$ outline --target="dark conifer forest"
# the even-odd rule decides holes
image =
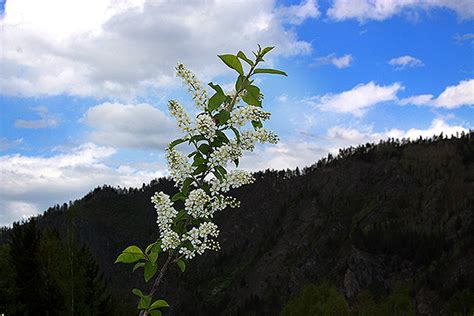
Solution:
[[[171,305],[164,315],[474,315],[474,133],[470,132],[450,139],[440,136],[412,141],[391,139],[341,150],[338,156],[331,155],[304,169],[255,172],[256,182],[231,192],[242,202],[241,208],[224,210],[217,215],[216,222],[220,228],[221,252],[210,252],[189,262],[185,274],[175,266],[167,273],[160,293]],[[136,298],[129,290],[134,287],[147,288],[129,265],[113,263],[125,246],[133,244],[143,247],[157,237],[156,214],[149,198],[158,190],[172,195],[176,190],[170,179],[161,178],[139,188],[116,188],[105,185],[97,188],[79,200],[49,208],[42,216],[0,230],[0,314],[11,315],[136,315]]]

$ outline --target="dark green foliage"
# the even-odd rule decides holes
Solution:
[[[86,247],[79,249],[74,245],[70,248],[60,238],[59,234],[55,230],[45,229],[41,235],[37,230],[36,219],[26,223],[14,225],[11,231],[9,243],[1,246],[0,251],[0,294],[0,313],[6,313],[6,315],[72,315],[72,311],[76,315],[109,315],[113,312],[111,299],[102,277],[97,264]],[[70,254],[75,258],[72,268],[68,259]]]
[[[281,314],[283,316],[312,316],[323,315],[348,316],[350,311],[349,306],[344,297],[333,287],[325,283],[317,286],[312,284],[304,287],[299,292],[297,296],[289,300],[285,306]]]

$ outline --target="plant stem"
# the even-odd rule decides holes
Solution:
[[[168,256],[166,260],[154,282],[149,294],[150,298],[151,296],[152,298],[161,282],[164,275],[164,274],[168,268],[170,262],[171,262],[174,252],[175,251],[168,251]],[[139,316],[149,316],[148,311],[144,310],[140,311]]]

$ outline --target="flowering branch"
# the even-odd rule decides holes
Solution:
[[[180,191],[172,197],[162,192],[156,192],[151,199],[157,212],[157,221],[160,237],[143,251],[137,246],[129,246],[118,257],[116,262],[135,263],[133,271],[143,268],[145,282],[149,282],[159,272],[148,295],[134,288],[131,292],[140,298],[138,305],[141,315],[160,316],[162,307],[169,307],[168,303],[161,299],[152,302],[152,298],[161,282],[170,264],[174,262],[183,273],[186,268],[186,262],[208,250],[219,250],[220,246],[217,240],[219,233],[218,227],[212,220],[215,213],[228,207],[237,208],[241,202],[225,194],[230,190],[254,182],[253,176],[245,171],[237,169],[229,170],[228,164],[233,162],[236,169],[244,152],[254,150],[256,143],[278,143],[278,138],[274,133],[263,128],[263,123],[270,119],[270,113],[262,110],[263,96],[251,77],[259,73],[287,75],[282,71],[256,67],[273,47],[262,48],[258,45],[258,50],[253,53],[256,59],[250,60],[241,50],[235,55],[227,54],[218,56],[227,66],[238,73],[234,92],[226,93],[218,84],[208,83],[214,92],[211,98],[193,73],[180,64],[176,66],[177,75],[182,78],[193,98],[195,105],[200,111],[193,120],[178,101],[170,100],[168,106],[171,115],[175,117],[178,128],[184,133],[183,137],[172,141],[168,146],[165,154],[170,175]],[[186,155],[177,150],[177,146],[186,142],[193,147],[192,152]],[[158,272],[157,258],[160,252],[168,252],[168,256],[164,264]],[[241,61],[247,63],[249,70],[245,75]],[[179,208],[175,203],[179,201],[184,202],[184,208]]]

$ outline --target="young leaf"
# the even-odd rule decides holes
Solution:
[[[202,155],[201,154],[197,154],[194,156],[194,160],[192,166],[197,166],[201,165],[207,161],[202,157]]]
[[[238,58],[234,55],[228,54],[224,54],[226,55],[218,55],[219,58],[229,67],[235,70],[241,75],[243,76],[244,74],[242,66]]]
[[[162,299],[158,300],[154,302],[153,303],[149,308],[151,310],[164,307],[169,307],[169,304],[164,300],[160,300]]]
[[[152,263],[148,261],[145,263],[144,270],[144,278],[146,282],[147,282],[154,276],[157,271],[157,265]]]
[[[145,263],[143,262],[140,262],[136,263],[133,269],[133,273],[134,272],[139,268],[142,267],[144,267]]]
[[[162,316],[162,312],[159,310],[150,310],[149,312],[151,316]]]
[[[150,262],[154,264],[155,263],[156,263],[158,257],[158,253],[156,252],[152,253],[148,256]]]
[[[260,73],[273,74],[277,74],[286,76],[288,75],[284,72],[279,70],[272,69],[258,68],[254,70],[254,73]]]
[[[237,57],[238,57],[245,61],[250,65],[253,66],[254,64],[254,62],[248,58],[247,57],[242,51],[239,51],[237,55]]]
[[[143,296],[140,300],[138,305],[138,309],[148,309],[148,308],[150,305],[151,301],[151,297],[149,296]]]
[[[132,288],[132,293],[137,296],[141,298],[143,298],[145,296],[140,289],[134,288],[133,290]]]
[[[183,272],[184,272],[186,268],[185,262],[182,259],[178,259],[176,262],[178,266],[182,273]]]
[[[116,263],[133,263],[145,258],[145,257],[141,249],[136,246],[129,246],[118,256],[115,262]]]
[[[271,47],[267,47],[265,48],[261,51],[261,55],[262,57],[273,49],[275,48],[272,46]]]

